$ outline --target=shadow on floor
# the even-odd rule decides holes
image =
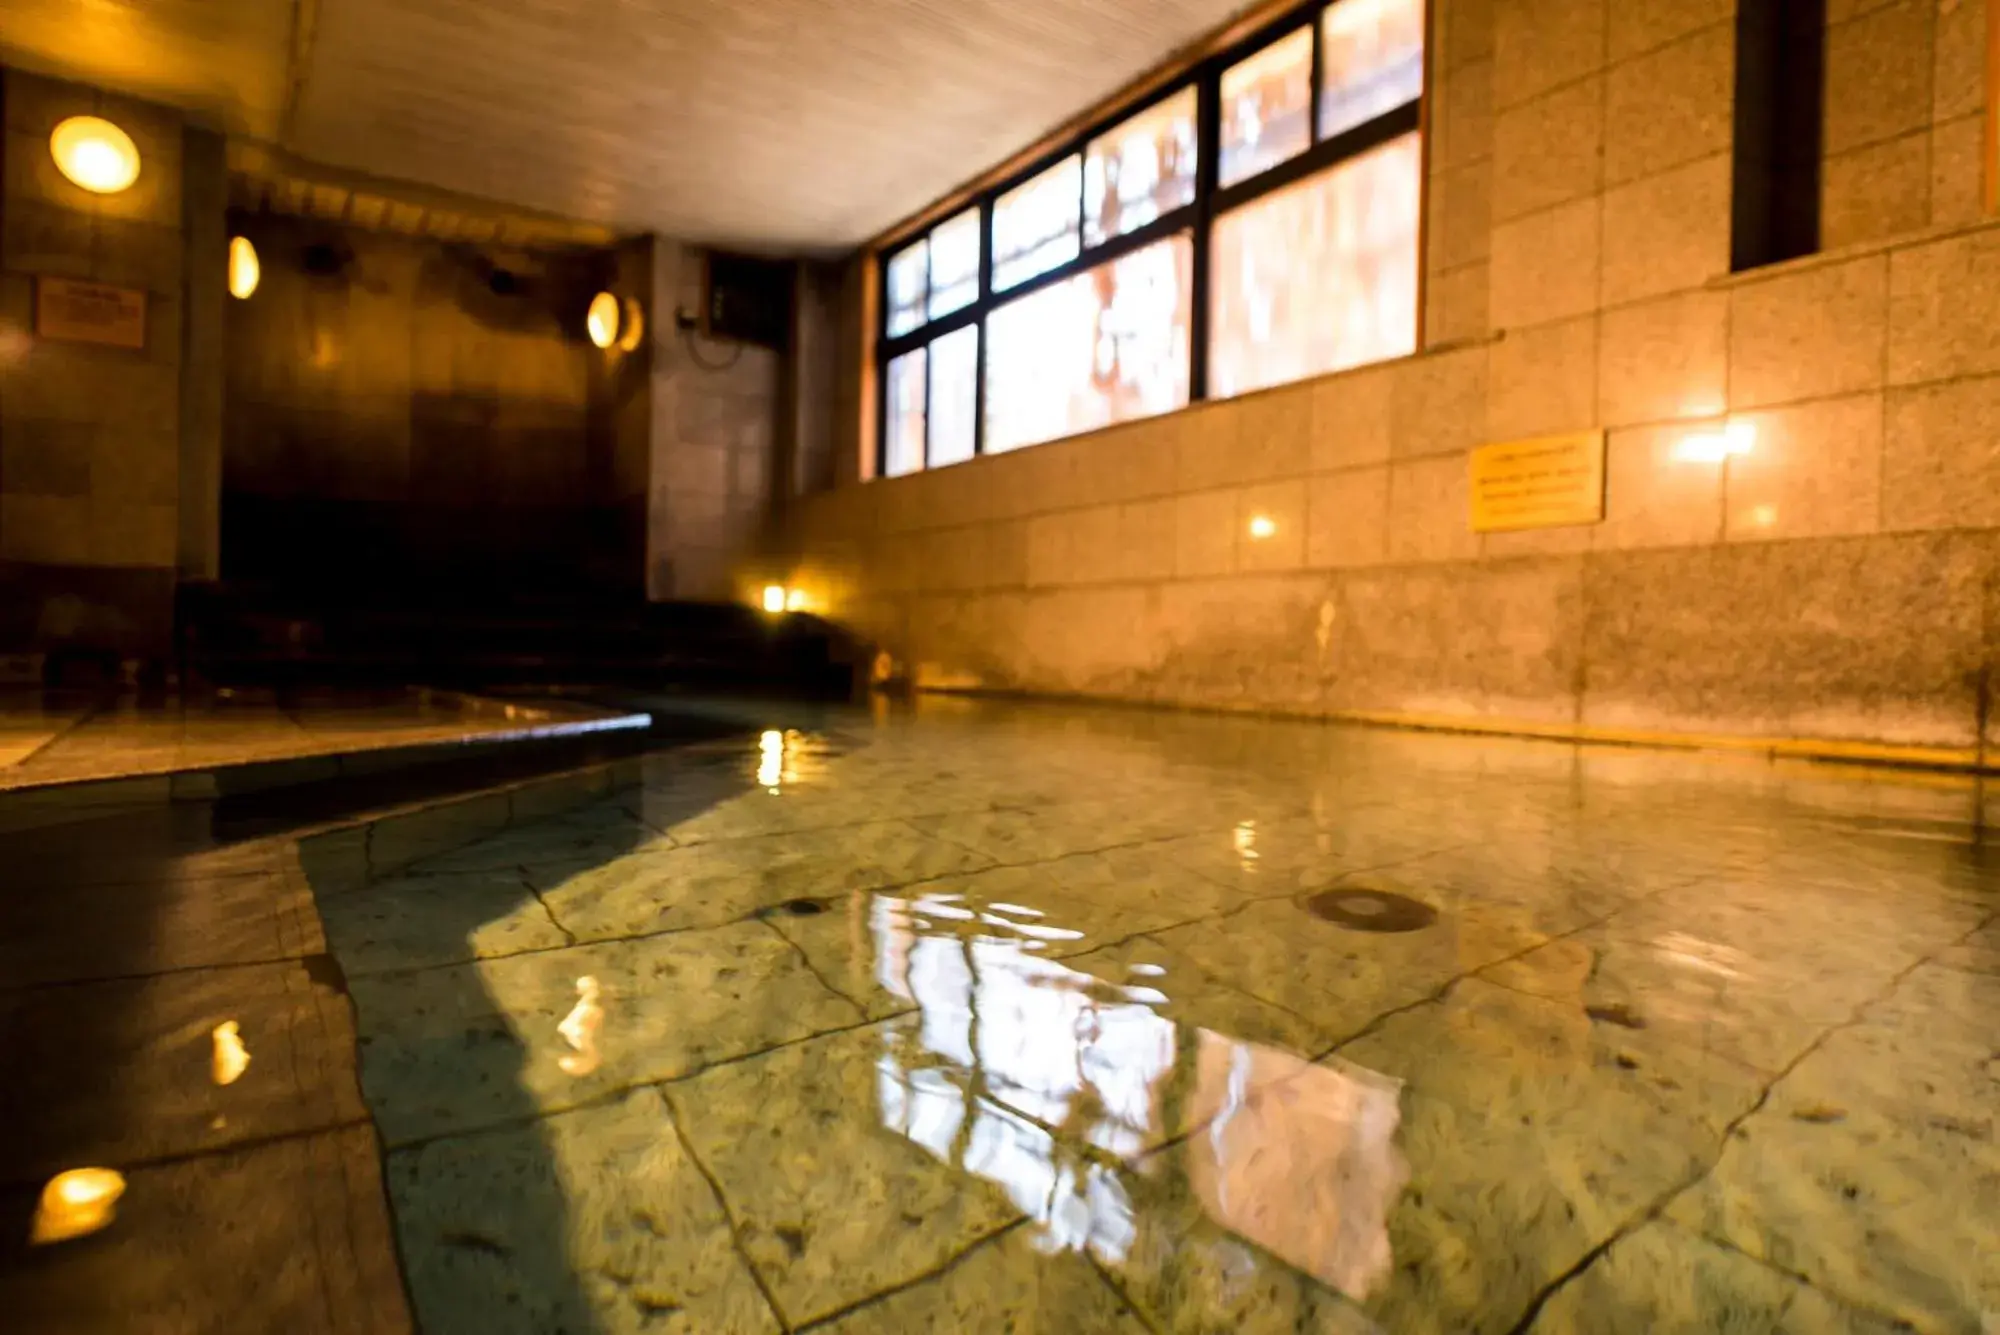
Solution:
[[[161,790],[97,784],[0,803],[0,1048],[8,1078],[0,1083],[0,1303],[9,1331],[251,1330],[393,1332],[410,1326],[383,1197],[380,1146],[357,1082],[354,1018],[338,962],[324,953],[309,886],[298,876],[292,833],[391,806],[436,801],[729,731],[709,722],[664,726],[650,738],[607,737],[517,752],[481,749],[460,763],[207,800],[167,800]],[[52,1246],[27,1246],[36,1200],[51,1175],[79,1166],[116,1168],[128,1183],[113,1224],[98,1234]],[[223,1086],[214,1079],[212,1031],[234,1019],[252,1059],[242,1078]],[[556,1244],[565,1234],[560,1197],[511,1201],[515,1214],[546,1212],[533,1231]],[[586,1318],[565,1326],[525,1321],[476,1327],[441,1319],[427,1329],[592,1330]],[[539,1274],[562,1267],[563,1250],[551,1244]]]
[[[645,1288],[594,1231],[603,1223],[577,1207],[589,1184],[570,1180],[536,1089],[535,1064],[589,1060],[557,1032],[581,1002],[573,959],[555,952],[575,943],[542,907],[515,860],[553,859],[565,876],[584,876],[637,850],[655,831],[628,813],[614,792],[595,802],[520,825],[356,890],[329,878],[311,887],[327,930],[333,974],[354,990],[363,1095],[386,1142],[383,1173],[416,1324],[429,1335],[594,1335],[608,1328],[603,1314],[630,1307],[639,1326],[675,1311],[673,1297]],[[671,796],[648,802],[648,820],[671,825],[747,790],[750,776],[732,751],[728,762],[699,767]],[[671,722],[683,740],[717,740],[743,731],[739,722],[709,718]],[[532,992],[534,1002],[493,990],[495,968]],[[392,1024],[397,1032],[393,1059],[371,1042]]]

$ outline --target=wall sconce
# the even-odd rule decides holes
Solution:
[[[94,116],[76,116],[65,119],[55,127],[50,140],[50,150],[59,169],[66,178],[85,190],[101,194],[114,194],[130,188],[140,172],[140,157],[135,144],[126,132],[109,121]]]
[[[258,287],[261,275],[261,267],[254,244],[245,236],[235,236],[230,240],[228,258],[228,290],[236,299],[248,299]]]
[[[765,612],[775,614],[785,612],[788,600],[787,591],[782,585],[766,585],[762,591],[762,607]]]
[[[623,328],[615,343],[620,351],[631,353],[639,347],[645,332],[645,320],[643,310],[637,299],[627,299],[623,305]]]
[[[1272,519],[1264,515],[1256,515],[1250,519],[1248,529],[1250,537],[1254,540],[1262,540],[1267,539],[1275,535],[1277,526]]]
[[[586,317],[586,328],[591,342],[600,349],[610,349],[618,338],[621,322],[621,305],[618,298],[610,292],[601,291],[591,300]]]
[[[1694,433],[1685,437],[1674,446],[1674,458],[1682,462],[1719,464],[1730,458],[1750,454],[1757,438],[1754,423],[1738,422],[1729,424],[1720,431]]]

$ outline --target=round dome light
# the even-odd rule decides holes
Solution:
[[[621,306],[618,298],[609,292],[599,292],[592,300],[588,309],[586,325],[591,342],[600,349],[609,349],[617,339],[621,322]]]
[[[99,194],[114,194],[130,188],[140,172],[140,157],[134,142],[122,129],[107,120],[91,116],[75,116],[62,121],[52,133],[50,143],[52,156],[63,175],[83,189]]]
[[[257,289],[261,274],[260,262],[254,245],[246,236],[235,236],[230,241],[228,263],[228,288],[232,296],[238,299],[248,299]]]

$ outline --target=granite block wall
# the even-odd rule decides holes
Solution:
[[[816,602],[896,655],[921,683],[1581,733],[1824,739],[1970,762],[1996,741],[1987,706],[2000,637],[2000,228],[1979,213],[1986,17],[1979,0],[1830,5],[1825,249],[1811,257],[1742,274],[1729,272],[1734,5],[1722,0],[1436,0],[1424,344],[1417,356],[916,476],[840,485],[806,499],[775,555]],[[1480,535],[1469,528],[1466,451],[1481,442],[1589,428],[1607,432],[1607,514],[1599,524]],[[1868,192],[1844,157],[1922,152],[1909,188]],[[1689,441],[1734,425],[1753,432],[1748,453],[1719,459]]]
[[[34,654],[69,648],[126,660],[161,656],[170,638],[173,589],[182,557],[182,401],[185,352],[184,161],[192,161],[197,177],[185,200],[214,197],[221,161],[175,112],[111,94],[9,70],[0,73],[0,102],[4,102],[4,182],[0,182],[0,655]],[[36,338],[32,310],[35,281],[42,277],[80,279],[145,290],[147,297],[145,347],[138,351]],[[133,187],[115,196],[92,195],[61,177],[48,150],[49,135],[59,121],[78,114],[106,115],[127,130],[141,154],[142,170]],[[217,372],[210,340],[186,372],[202,385]],[[184,154],[184,137],[193,134],[195,150]]]

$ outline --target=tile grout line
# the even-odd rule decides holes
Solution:
[[[730,1234],[733,1249],[765,1301],[781,1332],[791,1332],[796,1328],[786,1317],[782,1308],[743,1244],[740,1227],[718,1180],[700,1157],[681,1124],[677,1108],[660,1083],[652,1087],[684,1152],[708,1185]]]
[[[1017,1213],[1016,1217],[979,1237],[941,1263],[918,1274],[811,1320],[795,1328],[799,1335],[826,1327],[846,1317],[947,1274],[974,1253],[996,1243],[1010,1233],[1029,1224],[1029,1217]]]
[[[1880,990],[1855,1005],[1848,1018],[1824,1029],[1764,1084],[1753,1103],[1726,1124],[1715,1145],[1713,1157],[1677,1184],[1671,1185],[1540,1290],[1532,1299],[1508,1335],[1526,1335],[1548,1301],[1619,1242],[1642,1227],[1662,1218],[1673,1202],[1708,1179],[1721,1162],[1731,1142],[1743,1124],[1763,1110],[1774,1091],[1833,1036],[1858,1025],[1869,1010],[1889,998],[1913,974],[1949,946],[1921,955],[1896,973]],[[1951,945],[1961,944],[1977,932],[1976,928],[1961,935]],[[1866,1312],[1866,1306],[1848,1304]],[[1705,1230],[1697,1235],[1708,1238]]]

